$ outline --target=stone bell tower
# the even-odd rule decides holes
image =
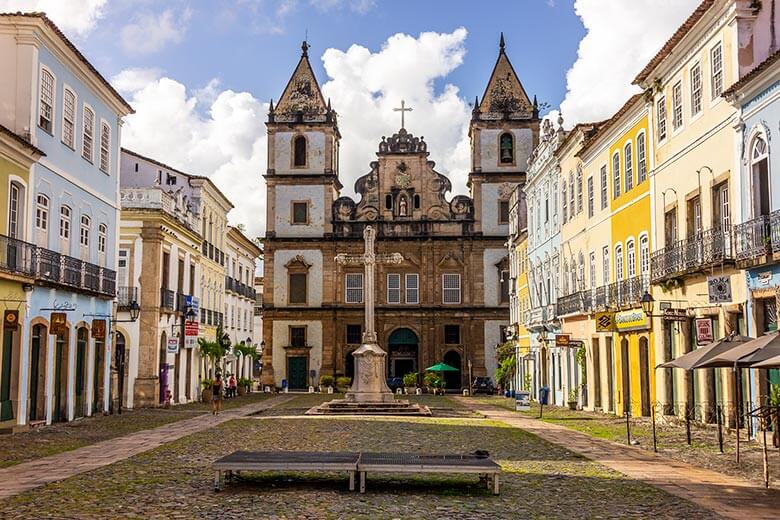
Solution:
[[[501,33],[498,57],[482,98],[475,100],[469,132],[471,143],[471,170],[468,183],[474,203],[475,219],[475,230],[489,236],[508,236],[509,198],[516,185],[525,183],[528,158],[538,142],[540,122],[536,97],[531,101],[520,81],[506,53],[505,40]]]

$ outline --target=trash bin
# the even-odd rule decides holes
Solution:
[[[550,388],[545,386],[540,388],[539,393],[539,400],[540,404],[542,404],[547,405],[548,403],[549,389]]]

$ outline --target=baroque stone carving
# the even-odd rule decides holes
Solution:
[[[422,136],[419,138],[415,137],[403,128],[389,138],[383,136],[378,148],[379,154],[394,153],[427,153],[427,144]]]

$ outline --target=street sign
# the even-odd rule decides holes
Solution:
[[[708,283],[709,303],[713,304],[716,303],[724,303],[732,301],[732,293],[731,289],[730,276],[708,276]]]
[[[105,340],[106,336],[106,319],[93,319],[92,324],[92,335],[93,339],[100,340]]]
[[[67,317],[66,313],[62,312],[52,312],[50,318],[50,334],[56,335],[61,334],[65,334],[67,331]]]
[[[688,320],[687,312],[686,309],[674,308],[668,308],[663,311],[663,321],[671,321],[684,322]]]
[[[558,347],[568,347],[569,345],[570,339],[570,335],[566,334],[556,334],[555,337],[555,346]]]
[[[185,321],[184,328],[184,348],[193,348],[196,346],[199,333],[199,323],[196,321]]]
[[[170,354],[177,354],[179,351],[179,338],[177,337],[171,337],[173,338],[168,338],[167,345],[167,352]]]
[[[712,318],[697,318],[695,321],[696,337],[698,347],[699,346],[708,344],[714,342],[713,326],[713,322]]]

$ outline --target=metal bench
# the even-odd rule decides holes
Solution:
[[[388,473],[464,473],[477,474],[486,476],[487,486],[495,495],[499,495],[499,477],[501,470],[499,465],[486,456],[478,455],[420,455],[397,453],[361,453],[357,466],[360,479],[360,492],[365,493],[366,475],[368,471]]]
[[[334,472],[347,471],[349,478],[349,491],[355,491],[355,476],[359,473],[360,483],[360,492],[365,493],[367,472],[398,473],[460,473],[477,474],[485,477],[488,490],[499,495],[499,478],[501,467],[486,455],[421,455],[398,453],[307,452],[288,451],[258,452],[237,451],[214,462],[213,467],[215,471],[215,490],[219,491],[222,487],[223,477],[229,481],[241,471],[326,472]]]
[[[215,490],[219,491],[222,486],[223,474],[228,481],[232,479],[234,472],[246,471],[333,472],[347,471],[349,476],[349,491],[355,491],[355,476],[360,453],[338,452],[301,452],[295,451],[283,452],[279,451],[269,452],[259,452],[237,451],[216,461],[212,466],[216,470],[215,481]]]

